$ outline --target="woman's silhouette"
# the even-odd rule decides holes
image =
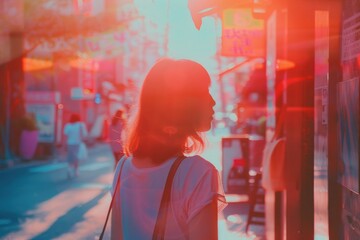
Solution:
[[[210,130],[214,111],[215,102],[209,92],[210,77],[207,71],[199,64],[193,61],[185,60],[162,59],[153,66],[145,78],[141,92],[137,112],[128,126],[124,146],[126,156],[121,159],[117,167],[113,187],[113,193],[121,168],[120,184],[114,197],[114,205],[112,211],[112,239],[151,239],[153,234],[165,183],[171,166],[178,157],[187,154],[186,158],[182,161],[175,174],[170,195],[170,202],[168,211],[166,215],[165,239],[217,239],[217,214],[226,204],[218,172],[213,165],[198,155],[190,155],[204,148],[204,143],[201,133]]]

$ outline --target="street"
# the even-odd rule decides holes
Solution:
[[[89,160],[80,164],[80,177],[71,180],[67,179],[66,168],[66,163],[62,161],[52,163],[21,167],[13,169],[5,170],[0,172],[0,177],[3,183],[0,188],[2,195],[2,200],[0,206],[0,237],[6,239],[94,239],[98,234],[105,219],[106,209],[110,201],[109,187],[112,180],[112,175],[113,161],[111,152],[107,145],[103,144],[89,150]]]
[[[0,208],[0,239],[90,239],[97,239],[103,225],[110,200],[109,187],[112,181],[113,159],[109,146],[104,143],[98,143],[89,149],[89,159],[80,165],[79,177],[74,179],[67,179],[66,166],[63,155],[51,162],[28,164],[0,171],[0,178],[2,182],[0,189],[2,194]],[[255,227],[247,236],[243,231],[245,227],[248,209],[246,196],[228,196],[230,202],[234,197],[240,199],[240,203],[230,203],[219,220],[219,239],[261,239],[254,233],[263,231],[263,226]],[[202,155],[215,165],[218,169],[221,168],[221,156],[219,146],[219,138],[210,137],[207,150]],[[109,238],[109,230],[105,238]]]

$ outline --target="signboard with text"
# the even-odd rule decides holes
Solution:
[[[53,104],[40,104],[42,103],[36,104],[35,104],[30,103],[26,104],[26,110],[28,113],[30,112],[34,114],[37,122],[37,126],[39,129],[39,142],[46,143],[53,143],[55,140],[55,133],[56,117],[55,119],[56,114],[55,105]]]
[[[265,42],[264,25],[264,20],[256,19],[253,18],[251,8],[242,8],[240,9],[227,9],[223,11],[222,41],[221,55],[226,56],[260,57],[264,57],[264,46]]]

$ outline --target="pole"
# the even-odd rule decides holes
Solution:
[[[219,91],[220,95],[221,107],[221,112],[224,113],[225,113],[226,109],[225,98],[224,88],[223,77],[224,74],[220,74],[222,71],[221,51],[221,41],[218,36],[217,39],[217,49],[218,49],[216,57],[219,75],[218,76]],[[218,32],[219,26],[219,22],[217,19],[215,23],[216,32]]]
[[[5,110],[6,108],[5,115],[5,126],[4,133],[5,139],[4,138],[5,157],[5,161],[6,161],[10,160],[11,156],[10,145],[10,130],[11,126],[10,115],[10,106],[11,88],[10,83],[9,68],[7,64],[5,71],[6,71],[6,76],[5,80],[6,82],[5,87],[6,85],[6,92],[5,90],[6,95],[5,100]]]
[[[170,12],[169,14],[170,8],[170,4],[171,0],[167,0],[166,3],[166,22],[164,34],[164,50],[165,56],[168,56],[169,51],[168,47],[169,43],[169,20]]]

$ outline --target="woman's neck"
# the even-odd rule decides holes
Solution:
[[[165,158],[163,161],[156,160],[155,158],[138,156],[134,156],[132,161],[135,167],[140,168],[147,168],[156,167],[163,164],[164,163],[175,157],[179,156],[181,154],[175,154]]]
[[[140,168],[147,168],[156,167],[169,160],[165,160],[164,162],[156,162],[151,159],[152,158],[146,157],[133,157],[132,162],[135,167]]]

